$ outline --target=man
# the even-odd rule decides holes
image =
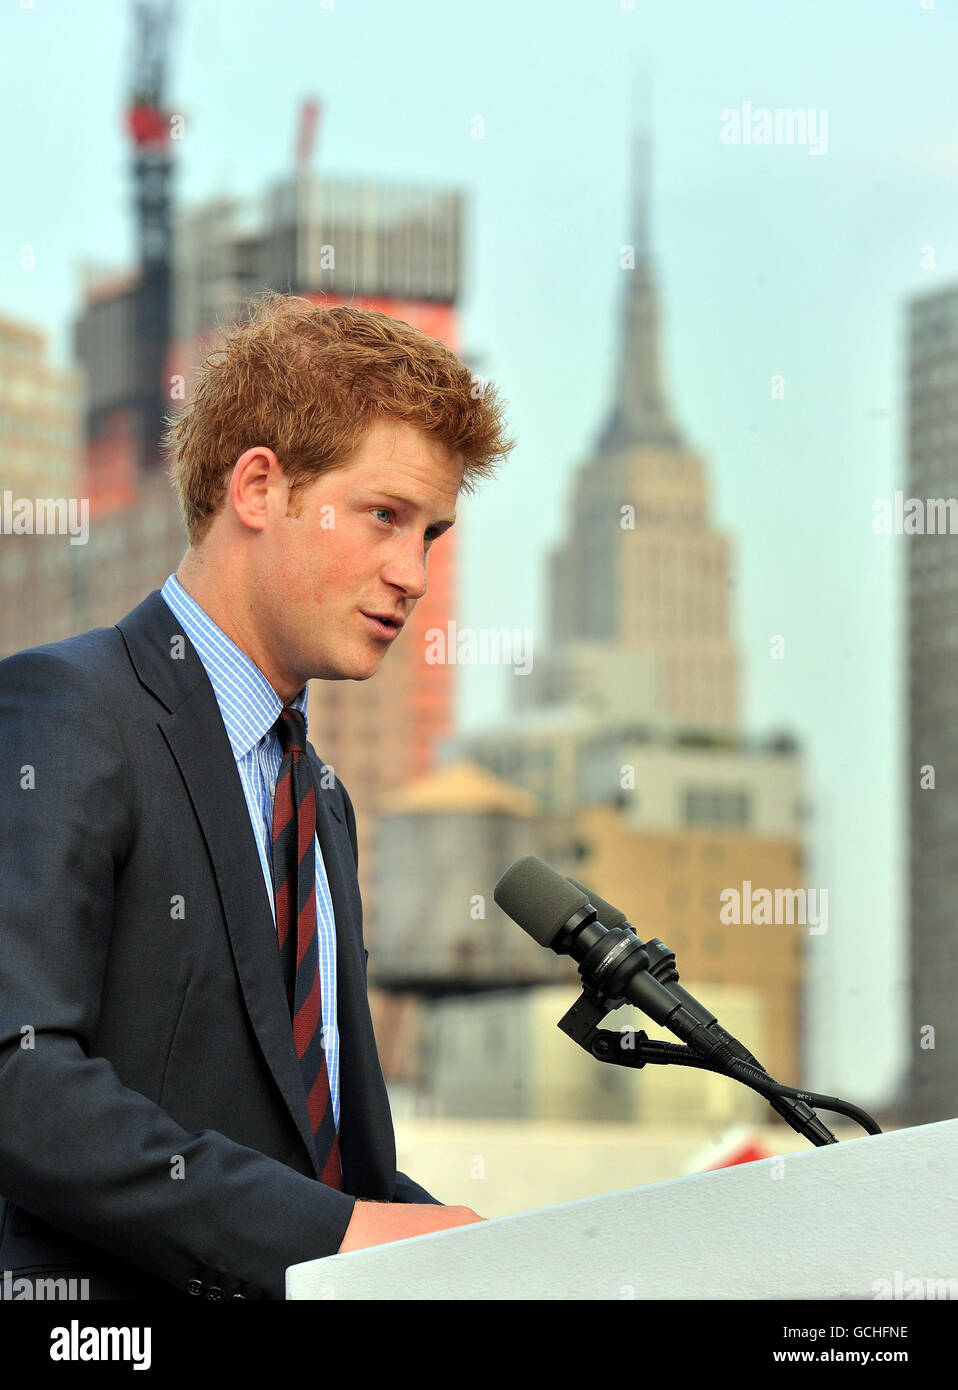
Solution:
[[[286,1267],[301,1261],[480,1220],[468,1207],[446,1207],[396,1168],[392,1124],[367,1002],[354,813],[346,789],[306,742],[308,679],[370,679],[426,586],[428,550],[454,522],[456,497],[510,450],[493,390],[477,391],[466,367],[438,342],[381,314],[266,296],[204,362],[188,408],[168,426],[166,443],[191,545],[176,573],[116,625],[15,654],[0,663],[0,1193],[0,1267],[18,1277],[85,1276],[92,1297],[284,1298]]]

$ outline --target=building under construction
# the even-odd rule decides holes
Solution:
[[[221,196],[192,209],[177,210],[173,196],[174,152],[181,119],[169,110],[167,91],[167,51],[173,29],[172,0],[135,0],[132,73],[126,123],[132,149],[131,172],[138,263],[132,270],[91,281],[74,332],[75,354],[86,376],[87,410],[85,423],[87,490],[94,516],[131,504],[144,477],[161,466],[159,444],[164,417],[182,393],[172,388],[189,374],[210,334],[233,319],[249,296],[267,290],[303,295],[331,304],[348,302],[394,314],[456,349],[453,308],[461,287],[463,199],[457,191],[367,180],[325,180],[309,171],[321,109],[315,99],[303,103],[290,173],[263,197],[247,201]]]

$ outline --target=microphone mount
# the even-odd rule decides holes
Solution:
[[[649,1039],[644,1030],[612,1031],[598,1026],[609,1013],[630,1000],[612,998],[587,986],[577,1000],[558,1023],[558,1027],[592,1056],[602,1062],[639,1069],[648,1064],[689,1066],[728,1076],[761,1094],[772,1106],[783,1097],[791,1100],[789,1124],[817,1147],[839,1142],[821,1122],[812,1106],[842,1114],[853,1119],[871,1135],[883,1132],[873,1118],[860,1108],[838,1098],[797,1090],[776,1081],[758,1064],[725,1055],[704,1055],[688,1046]]]

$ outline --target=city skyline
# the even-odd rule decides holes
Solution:
[[[288,7],[269,33],[287,44],[282,72],[259,71],[268,120],[232,66],[257,49],[254,7],[189,9],[183,4],[171,84],[188,117],[177,193],[186,204],[219,190],[250,194],[288,170],[298,97],[316,89],[325,102],[317,171],[460,182],[470,195],[470,292],[463,305],[464,345],[510,401],[519,446],[499,482],[462,506],[462,624],[545,630],[544,555],[559,535],[568,482],[596,438],[614,382],[622,280],[618,253],[629,237],[629,64],[647,50],[655,68],[653,252],[659,272],[667,374],[677,415],[708,464],[717,525],[732,535],[739,567],[733,591],[734,626],[742,654],[744,729],[795,729],[808,755],[815,854],[809,880],[831,887],[833,911],[812,1029],[821,1053],[810,1071],[816,1087],[874,1102],[901,1077],[904,1012],[904,716],[902,698],[903,540],[872,533],[873,502],[903,484],[903,324],[906,299],[944,287],[958,276],[953,234],[958,208],[956,125],[945,98],[951,52],[944,16],[933,11],[879,16],[859,4],[837,17],[820,4],[778,21],[771,51],[760,5],[742,4],[731,17],[693,6],[695,23],[620,8],[589,17],[588,43],[575,42],[572,4],[515,18],[491,6],[455,84],[437,7],[417,5],[401,56],[421,82],[402,81],[394,62],[403,24],[379,5],[372,31],[348,11]],[[130,253],[129,187],[120,117],[129,23],[123,6],[88,33],[88,18],[53,5],[3,15],[0,36],[20,58],[4,96],[19,200],[0,214],[9,255],[0,283],[0,312],[39,324],[62,342],[79,301],[74,266],[94,253],[118,264]],[[721,112],[754,106],[828,111],[828,149],[818,158],[803,148],[722,143]],[[460,673],[462,726],[506,699],[500,670],[475,668]],[[77,134],[47,112],[43,74],[62,78],[63,101],[84,110]],[[19,249],[36,246],[36,271],[20,270]],[[872,1047],[861,1047],[863,1027],[884,1021]],[[786,636],[784,661],[769,656],[773,636]],[[484,140],[469,133],[476,114],[485,114]],[[57,195],[75,212],[56,225]],[[48,173],[55,157],[65,161],[54,190]],[[784,377],[784,396],[772,397],[774,376]],[[38,69],[40,36],[51,54]],[[508,25],[512,48],[495,42]],[[873,45],[861,63],[860,34]],[[197,68],[205,44],[208,79]]]

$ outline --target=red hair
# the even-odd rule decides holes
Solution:
[[[388,416],[409,423],[440,442],[463,462],[462,491],[472,492],[480,479],[491,475],[515,444],[504,432],[503,406],[494,387],[479,380],[454,353],[416,328],[381,313],[351,306],[323,307],[301,298],[270,293],[250,300],[245,320],[228,327],[201,367],[188,403],[179,415],[167,417],[163,439],[191,546],[200,545],[223,504],[234,464],[247,449],[259,445],[274,450],[289,481],[291,511],[295,516],[298,491],[326,472],[349,461],[375,420]]]

